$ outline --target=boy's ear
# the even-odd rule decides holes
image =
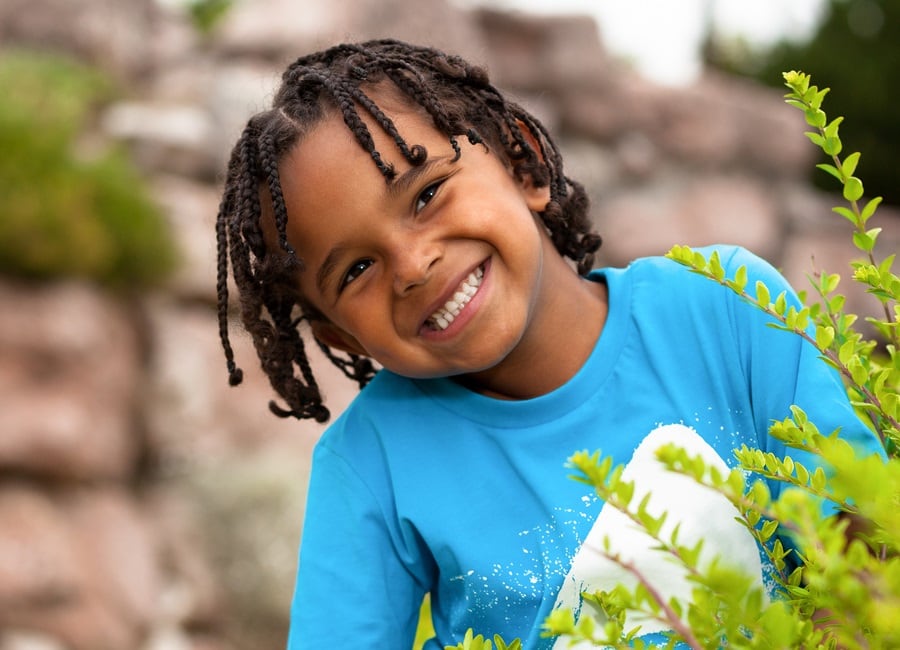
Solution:
[[[315,338],[322,343],[332,348],[353,354],[364,356],[369,356],[366,351],[356,338],[344,330],[327,321],[317,320],[310,321],[310,327]]]
[[[520,181],[520,185],[523,189],[528,207],[534,212],[541,212],[545,210],[547,205],[550,200],[550,189],[548,185],[537,186],[531,174],[524,174]],[[532,132],[521,120],[517,120],[516,123],[523,137],[528,144],[536,153],[541,163],[545,163],[540,144],[538,140]]]

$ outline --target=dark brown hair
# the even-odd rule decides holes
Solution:
[[[242,371],[236,366],[228,332],[228,260],[240,297],[242,322],[251,335],[265,374],[288,408],[270,402],[270,409],[277,415],[326,421],[330,417],[313,374],[299,328],[303,320],[322,318],[299,295],[294,277],[303,262],[296,257],[286,235],[287,214],[279,180],[278,162],[317,122],[337,113],[389,184],[396,175],[391,164],[384,162],[360,113],[367,114],[394,142],[401,155],[412,165],[422,164],[428,156],[423,146],[406,142],[391,120],[372,99],[372,89],[386,85],[429,118],[460,156],[458,137],[465,137],[473,144],[481,143],[510,164],[518,178],[530,177],[535,186],[550,186],[550,201],[539,215],[559,253],[575,261],[581,274],[590,269],[601,238],[591,231],[586,193],[581,185],[564,176],[561,155],[543,125],[521,107],[505,98],[490,82],[485,71],[454,55],[393,40],[378,40],[338,46],[299,58],[285,70],[271,109],[251,117],[233,149],[216,224],[218,252],[217,284],[219,332],[232,386],[241,383]],[[315,341],[329,359],[362,388],[377,370],[369,359],[353,355],[344,356]],[[262,196],[271,202],[276,237],[264,235]],[[538,145],[536,150],[522,132],[526,130]]]

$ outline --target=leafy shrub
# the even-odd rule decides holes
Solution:
[[[124,152],[113,148],[92,156],[79,152],[79,141],[94,107],[113,96],[113,86],[97,72],[65,59],[25,52],[0,52],[0,152],[0,194],[3,198],[3,216],[0,220],[0,273],[29,278],[48,279],[63,276],[78,276],[117,286],[148,285],[163,279],[175,263],[175,250],[167,225],[155,204],[149,198],[144,183]]]
[[[233,0],[188,0],[187,5],[187,9],[194,27],[202,34],[210,34],[223,19],[233,5]]]
[[[840,181],[847,204],[834,210],[853,225],[853,242],[865,258],[853,264],[853,280],[862,283],[883,307],[884,317],[869,319],[883,341],[867,341],[853,328],[857,316],[843,312],[844,298],[835,293],[841,278],[837,274],[819,273],[812,279],[816,302],[801,292],[804,308],[788,307],[782,297],[773,297],[762,282],[748,292],[745,269],[727,278],[715,252],[708,258],[687,247],[674,247],[667,256],[735,292],[779,321],[777,327],[808,339],[820,352],[822,359],[843,375],[850,397],[862,417],[882,439],[889,458],[856,458],[848,444],[832,435],[823,435],[797,406],[790,417],[774,424],[769,433],[794,447],[817,455],[833,470],[830,477],[791,460],[745,447],[735,451],[740,467],[726,474],[672,444],[658,449],[657,458],[665,467],[721,494],[733,504],[740,520],[765,550],[776,569],[782,598],[769,602],[750,575],[715,561],[702,568],[698,563],[700,547],[680,544],[676,533],[661,534],[663,517],[650,514],[643,503],[633,503],[634,483],[621,479],[621,469],[596,453],[579,452],[569,459],[577,480],[593,486],[598,495],[653,538],[660,551],[685,568],[693,586],[691,602],[663,601],[641,570],[602,546],[594,550],[638,578],[633,591],[621,585],[585,596],[586,606],[579,621],[567,608],[554,611],[545,622],[545,635],[566,637],[574,643],[600,647],[655,647],[637,638],[637,629],[626,629],[626,612],[643,614],[673,630],[668,648],[679,642],[694,649],[741,648],[900,648],[900,467],[900,302],[900,279],[892,270],[894,254],[879,262],[872,254],[881,229],[868,227],[881,198],[862,203],[863,183],[854,174],[861,154],[854,153],[841,160],[840,117],[829,122],[821,104],[828,90],[811,86],[808,74],[785,72],[788,103],[804,111],[811,130],[806,134],[831,160],[818,166]],[[820,499],[830,499],[852,518],[868,523],[865,532],[847,541],[848,518],[824,516]],[[785,560],[789,553],[773,536],[779,527],[790,532],[799,550],[799,568],[790,571]],[[491,649],[491,642],[471,633],[452,650]],[[781,481],[797,489],[787,490],[774,502],[763,479]],[[508,645],[496,636],[493,643],[500,649]],[[745,474],[760,478],[747,484]]]

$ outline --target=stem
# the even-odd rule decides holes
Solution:
[[[597,548],[593,548],[597,553],[618,565],[633,575],[647,590],[649,594],[658,605],[664,614],[663,618],[652,612],[647,612],[655,618],[671,626],[672,630],[682,637],[683,641],[695,650],[703,650],[704,646],[694,635],[690,627],[684,623],[659,592],[648,580],[633,562],[625,561],[617,554],[612,554]]]
[[[854,380],[848,367],[841,363],[837,354],[833,350],[820,348],[813,337],[803,330],[791,328],[790,331],[800,336],[812,344],[821,354],[829,359],[843,376],[874,406],[878,409],[884,419],[895,429],[900,429],[900,422],[887,414],[885,409],[878,397],[863,384],[859,384]],[[883,429],[870,418],[883,446],[886,442],[886,435]],[[773,310],[765,307],[764,311],[784,324],[787,321]],[[752,302],[756,303],[747,293],[740,294]]]
[[[866,230],[865,225],[862,221],[861,216],[861,211],[857,200],[848,201],[852,211],[857,218],[856,224],[856,228],[859,233],[865,234]],[[842,162],[840,158],[837,154],[833,154],[831,157],[836,168],[840,171],[842,179],[842,183],[846,182],[842,166]],[[892,322],[891,308],[886,300],[882,304],[884,311],[886,322]],[[869,263],[873,266],[877,267],[878,265],[875,259],[873,251],[866,252]],[[825,138],[825,129],[822,127],[818,127],[819,133]]]
[[[886,422],[896,430],[900,430],[900,421],[888,415],[880,400],[864,385],[859,384],[854,380],[848,367],[841,362],[837,354],[833,350],[820,348],[816,340],[804,330],[793,328],[788,328],[786,324],[786,318],[768,306],[764,307],[745,291],[738,291],[723,279],[719,279],[706,270],[702,270],[691,264],[690,267],[696,272],[732,290],[745,300],[761,309],[784,325],[786,330],[798,335],[813,345],[820,353],[831,361],[835,367],[871,404],[877,408]],[[883,445],[885,444],[887,437],[882,428],[873,421],[873,425]]]

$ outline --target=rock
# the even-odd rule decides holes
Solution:
[[[80,0],[74,3],[67,0],[5,0],[0,6],[0,39],[6,46],[15,45],[68,55],[98,66],[122,79],[132,80],[151,71],[156,60],[152,35],[160,18],[158,4],[152,0]]]
[[[134,327],[123,305],[86,284],[31,285],[0,281],[0,303],[13,307],[0,310],[0,393],[3,404],[0,413],[0,470],[56,479],[84,479],[125,478],[131,474],[141,444],[133,420],[140,362],[140,352]]]
[[[298,3],[287,0],[258,0],[253,3],[237,3],[218,31],[215,47],[229,57],[242,56],[279,62],[279,69],[297,56],[343,41],[359,41],[374,38],[395,38],[437,47],[465,55],[476,56],[483,48],[483,36],[469,13],[444,0],[423,0],[412,7],[402,0],[333,0],[327,3]]]
[[[23,484],[5,486],[0,492],[0,599],[0,629],[15,627],[36,630],[60,641],[70,650],[124,650],[135,647],[154,618],[159,594],[159,577],[154,535],[135,502],[127,493],[117,488],[69,489],[62,493],[35,489]]]
[[[236,388],[228,385],[214,311],[204,305],[189,309],[159,298],[148,304],[155,355],[148,370],[147,397],[147,429],[154,456],[159,458],[165,471],[177,471],[184,465],[204,464],[227,457],[240,449],[242,453],[272,445],[303,455],[307,455],[324,428],[310,420],[280,419],[270,414],[267,404],[277,397],[262,371],[248,335],[238,328],[233,328],[231,338],[237,361],[244,371],[244,382]],[[314,349],[310,349],[310,358],[329,407],[336,413],[340,412],[356,393],[356,387]]]
[[[796,289],[813,293],[809,278],[825,272],[842,276],[836,293],[846,296],[845,311],[859,315],[856,325],[867,337],[874,338],[877,332],[864,321],[865,317],[886,318],[883,307],[875,297],[867,292],[864,285],[852,279],[852,262],[864,260],[864,254],[852,244],[853,225],[830,209],[834,206],[844,204],[840,196],[824,194],[807,187],[795,187],[785,194],[784,204],[789,233],[780,256],[784,275]],[[888,205],[878,209],[871,225],[883,228],[874,252],[875,258],[879,262],[900,250],[900,212]]]
[[[564,90],[577,87],[582,91],[591,91],[604,86],[607,82],[611,69],[610,61],[603,48],[596,22],[590,16],[554,16],[536,17],[521,13],[482,9],[476,13],[481,29],[490,36],[489,72],[498,86],[510,90],[558,94]]]
[[[260,111],[268,109],[280,79],[282,66],[252,62],[238,62],[224,61],[219,63],[208,82],[202,103],[210,116],[216,136],[213,141],[211,155],[218,162],[217,178],[222,179],[233,146],[242,132],[250,116]]]
[[[214,178],[219,168],[219,159],[213,155],[214,125],[208,112],[201,106],[186,104],[165,104],[153,102],[123,101],[113,105],[106,110],[102,118],[102,126],[107,134],[130,147],[133,159],[140,169],[148,173],[180,174],[188,178]]]
[[[37,633],[25,630],[8,630],[0,632],[0,650],[67,650],[58,640],[52,637]]]
[[[168,283],[167,288],[173,295],[186,300],[198,300],[213,304],[216,296],[215,291],[217,259],[214,233],[220,195],[218,188],[188,178],[166,174],[153,179],[153,193],[157,197],[172,229],[179,255],[179,265],[173,277]]]
[[[780,234],[777,207],[769,191],[758,181],[748,176],[708,176],[702,179],[686,178],[681,173],[671,173],[665,182],[657,181],[653,187],[628,190],[602,203],[597,209],[598,227],[606,242],[600,254],[605,262],[622,266],[637,257],[663,254],[676,244],[699,246],[717,243],[742,245],[764,257],[773,257]]]

